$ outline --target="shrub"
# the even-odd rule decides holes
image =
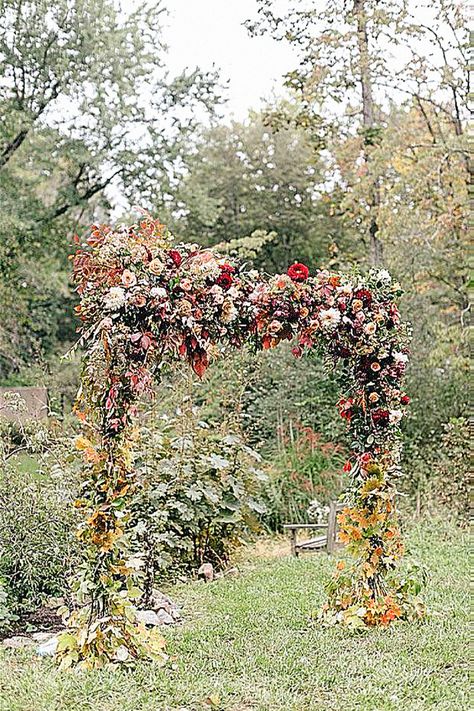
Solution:
[[[72,502],[76,486],[75,462],[70,452],[70,441],[63,429],[59,430],[57,425],[32,424],[25,428],[5,423],[2,427],[2,469],[0,476],[0,575],[12,608],[16,611],[38,604],[46,597],[61,595],[67,590],[68,573],[72,568],[78,556],[78,548],[75,536],[75,517]]]
[[[182,570],[189,571],[205,561],[221,566],[227,562],[231,549],[259,527],[259,516],[265,511],[260,499],[262,484],[265,476],[259,468],[260,457],[246,445],[240,432],[224,420],[217,425],[201,420],[201,410],[185,399],[173,416],[162,416],[158,422],[150,417],[141,441],[146,443],[138,461],[143,481],[142,497],[137,512],[136,532],[140,536],[146,551],[149,579],[152,571],[172,573]]]
[[[468,420],[464,418],[454,418],[443,426],[442,445],[438,452],[437,460],[434,464],[437,470],[437,475],[432,482],[432,491],[436,499],[464,521],[468,521],[470,512],[470,454],[468,446],[470,438],[470,429]]]

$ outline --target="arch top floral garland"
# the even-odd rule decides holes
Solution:
[[[321,270],[311,275],[307,266],[295,262],[285,274],[268,277],[197,245],[176,244],[160,223],[145,215],[138,224],[117,230],[107,226],[94,227],[86,244],[79,245],[74,260],[74,275],[81,300],[77,312],[82,321],[81,337],[85,350],[81,391],[75,408],[85,431],[77,443],[86,461],[81,494],[75,505],[83,512],[79,535],[86,549],[86,562],[76,584],[80,606],[69,616],[70,631],[59,643],[59,656],[64,666],[77,663],[90,667],[113,661],[129,662],[140,657],[164,658],[162,638],[137,622],[133,600],[140,596],[141,560],[135,548],[133,522],[134,500],[141,485],[133,469],[133,454],[137,447],[135,421],[138,401],[151,391],[164,363],[184,358],[200,378],[220,350],[248,346],[269,350],[285,340],[294,342],[293,353],[298,358],[311,349],[318,349],[341,383],[339,410],[351,432],[351,457],[344,467],[352,481],[345,508],[339,518],[342,539],[355,559],[350,567],[339,563],[320,616],[326,624],[341,623],[348,626],[385,625],[396,619],[423,613],[420,603],[409,599],[408,590],[389,576],[403,552],[396,519],[393,482],[397,474],[400,450],[399,426],[409,400],[401,386],[408,359],[408,328],[401,320],[396,302],[402,291],[385,270],[371,271],[368,276],[336,274]]]

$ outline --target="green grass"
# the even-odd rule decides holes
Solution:
[[[131,671],[113,670],[85,673],[58,672],[52,661],[36,659],[31,653],[3,651],[0,655],[0,711],[195,711],[212,708],[230,711],[307,711],[323,709],[334,711],[415,711],[426,709],[461,711],[469,707],[467,654],[468,578],[466,535],[449,524],[437,521],[414,526],[409,535],[410,552],[430,568],[430,583],[425,595],[431,614],[426,622],[414,624],[399,623],[388,630],[374,630],[355,635],[340,629],[327,630],[309,622],[311,614],[324,599],[323,585],[333,565],[323,554],[302,559],[250,557],[239,577],[222,579],[210,584],[199,583],[177,586],[170,592],[183,606],[185,626],[167,633],[171,661],[163,670],[147,663]]]

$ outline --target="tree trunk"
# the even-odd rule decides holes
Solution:
[[[359,73],[361,89],[364,138],[364,157],[370,180],[370,154],[369,140],[370,129],[375,128],[374,111],[374,106],[368,42],[367,17],[365,9],[366,0],[354,0],[354,12],[357,23],[357,38],[359,54]],[[383,253],[382,244],[378,235],[379,229],[377,218],[377,213],[380,202],[380,194],[378,180],[375,176],[371,186],[369,199],[370,211],[370,224],[369,228],[370,242],[370,258],[373,266],[380,266],[383,262]]]

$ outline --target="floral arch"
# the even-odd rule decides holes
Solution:
[[[416,609],[403,586],[391,574],[403,552],[395,511],[394,497],[400,450],[400,423],[409,400],[401,386],[408,358],[408,328],[402,322],[395,302],[402,292],[386,270],[371,271],[367,277],[318,271],[312,276],[305,265],[293,264],[287,274],[267,277],[193,244],[174,244],[162,225],[145,215],[137,225],[115,231],[109,226],[94,227],[86,245],[79,245],[74,260],[74,274],[81,303],[76,308],[82,322],[81,339],[84,349],[82,384],[75,409],[83,424],[83,434],[76,443],[86,459],[81,494],[76,503],[83,519],[78,533],[86,551],[85,563],[76,583],[78,606],[69,617],[70,631],[61,637],[57,651],[63,665],[98,666],[111,661],[129,662],[141,657],[164,659],[163,640],[156,630],[150,631],[137,621],[133,601],[140,596],[140,558],[135,554],[129,525],[133,502],[140,485],[134,473],[133,454],[139,445],[135,423],[138,401],[150,392],[167,360],[185,359],[200,378],[221,347],[271,349],[283,340],[294,341],[293,354],[297,357],[315,348],[335,371],[342,392],[338,410],[350,428],[352,454],[345,466],[351,480],[346,506],[339,518],[341,537],[355,561],[350,565],[339,562],[320,616],[323,623],[353,627],[383,625],[412,614]]]

